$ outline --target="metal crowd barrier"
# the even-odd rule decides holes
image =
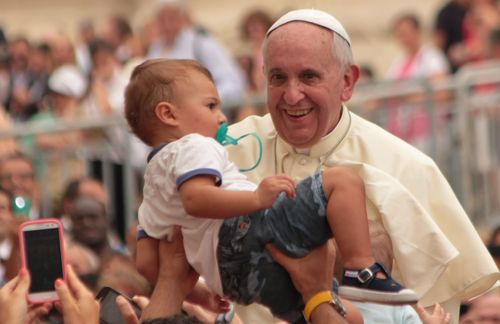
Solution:
[[[98,162],[100,165],[103,183],[108,192],[110,203],[107,210],[110,220],[118,224],[118,231],[123,235],[125,230],[134,222],[136,213],[137,189],[137,175],[143,172],[142,168],[133,165],[132,136],[128,131],[128,127],[122,115],[96,119],[82,119],[70,122],[59,122],[55,125],[42,125],[14,124],[11,130],[0,132],[0,141],[3,139],[14,138],[20,142],[24,138],[44,134],[53,134],[69,132],[78,130],[92,132],[99,131],[103,133],[111,129],[120,133],[120,141],[111,140],[105,136],[99,140],[86,143],[82,143],[77,146],[63,150],[42,150],[35,148],[31,150],[20,150],[33,161],[36,176],[40,187],[42,215],[47,216],[55,215],[59,207],[54,202],[59,198],[53,196],[53,188],[56,184],[48,179],[51,172],[57,172],[60,179],[59,185],[64,185],[75,178],[73,172],[74,162],[79,162],[84,171],[79,176],[89,176],[91,172],[90,162]],[[123,184],[120,188],[116,188],[116,175],[112,167],[118,163],[121,167],[121,175]],[[123,197],[121,207],[113,203],[119,191]],[[117,215],[118,210],[123,210],[123,215]],[[52,162],[56,159],[60,163],[56,165]],[[62,193],[63,187],[59,187],[58,193]],[[144,162],[147,156],[143,156]]]
[[[351,109],[397,135],[426,153],[434,159],[445,175],[474,224],[487,227],[500,224],[500,62],[490,62],[473,65],[462,69],[456,75],[436,80],[420,79],[416,80],[369,83],[359,85],[352,100],[348,105]]]

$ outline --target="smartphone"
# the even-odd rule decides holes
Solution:
[[[29,198],[21,196],[15,196],[12,201],[12,210],[14,215],[18,217],[24,217],[29,218],[30,216],[31,206],[31,202]]]
[[[28,295],[28,301],[32,303],[39,303],[55,301],[59,299],[56,293],[54,285],[57,278],[66,279],[64,268],[65,262],[64,243],[62,225],[60,221],[56,219],[41,219],[24,222],[19,229],[20,244],[23,266],[29,271],[31,278],[31,283]]]
[[[231,323],[235,315],[235,303],[232,303],[231,302],[229,311],[225,313],[221,313],[217,315],[215,322],[215,324],[226,324]]]
[[[96,297],[99,301],[100,305],[100,324],[121,324],[125,323],[125,319],[123,317],[116,303],[116,298],[120,295],[124,297],[131,305],[134,311],[139,319],[141,315],[141,309],[131,298],[120,292],[110,287],[103,287],[98,293]]]

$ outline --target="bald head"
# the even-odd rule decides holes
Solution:
[[[470,303],[469,310],[464,317],[463,323],[497,323],[500,318],[500,294],[497,292],[493,292],[488,294],[483,295],[475,299]]]

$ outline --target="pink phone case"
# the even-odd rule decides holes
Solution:
[[[23,232],[24,228],[29,225],[36,224],[55,223],[58,225],[59,241],[60,248],[61,252],[61,259],[63,267],[62,269],[63,277],[62,279],[66,282],[66,273],[65,269],[66,265],[66,261],[64,244],[63,227],[62,223],[58,219],[52,218],[46,218],[42,219],[34,220],[27,221],[21,224],[18,231],[20,242],[20,248],[22,260],[22,267],[28,270],[25,249],[25,244]],[[30,293],[27,296],[28,301],[33,304],[49,302],[58,301],[59,299],[58,297],[43,299],[45,300],[32,300],[30,297]]]

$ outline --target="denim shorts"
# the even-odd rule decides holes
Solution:
[[[296,187],[296,197],[291,199],[284,194],[280,194],[271,208],[254,213],[225,220],[219,232],[218,261],[224,293],[227,297],[241,304],[260,303],[270,308],[274,315],[293,323],[305,323],[302,313],[304,306],[302,298],[295,288],[286,270],[274,261],[265,249],[266,243],[273,243],[284,253],[293,257],[301,257],[309,253],[312,249],[325,243],[332,235],[326,216],[327,201],[323,188],[322,173],[318,172],[302,181]]]

